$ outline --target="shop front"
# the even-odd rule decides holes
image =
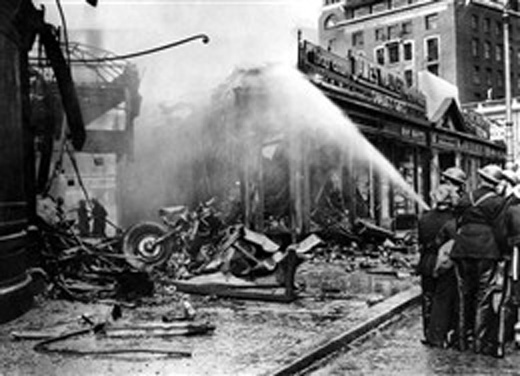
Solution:
[[[347,156],[342,159],[342,195],[351,219],[364,218],[386,228],[396,227],[396,219],[416,217],[425,207],[393,178],[396,171],[404,180],[426,203],[430,203],[429,192],[440,183],[440,173],[448,167],[459,166],[468,173],[469,179],[468,187],[474,187],[476,180],[476,169],[487,163],[502,163],[505,158],[505,148],[501,146],[470,133],[470,128],[455,106],[448,105],[437,112],[435,121],[426,117],[426,98],[414,89],[406,88],[403,79],[360,56],[340,57],[307,41],[299,41],[298,69],[356,124],[359,130],[392,166],[395,172],[382,173],[376,164],[379,158],[374,158],[372,163],[357,163],[356,156],[344,150],[340,152]]]

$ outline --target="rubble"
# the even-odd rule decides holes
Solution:
[[[45,218],[40,225],[40,240],[43,246],[41,263],[50,281],[49,296],[89,302],[93,299],[129,302],[163,298],[181,302],[179,295],[186,292],[253,299],[288,301],[296,298],[295,273],[301,262],[342,262],[346,271],[365,269],[368,273],[400,276],[409,275],[413,270],[415,253],[410,237],[404,237],[359,218],[351,227],[344,212],[324,219],[322,210],[320,223],[312,222],[314,231],[299,242],[289,243],[283,218],[270,217],[266,224],[266,233],[257,232],[240,224],[228,225],[214,205],[214,199],[199,205],[191,211],[183,205],[159,210],[164,226],[147,222],[144,227],[137,224],[111,238],[96,239],[80,237],[69,223],[57,221],[51,206],[46,200]],[[137,228],[138,238],[129,236]],[[130,249],[131,246],[145,249]]]

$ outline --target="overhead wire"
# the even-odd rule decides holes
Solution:
[[[184,44],[197,39],[202,39],[202,42],[206,44],[209,42],[210,38],[205,34],[199,34],[189,37],[173,42],[162,45],[155,47],[131,53],[111,56],[96,58],[85,59],[79,58],[70,58],[70,63],[97,63],[113,61],[124,60],[143,56],[155,53],[169,49],[175,47],[179,45]]]

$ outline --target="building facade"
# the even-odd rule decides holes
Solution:
[[[458,87],[460,101],[463,103],[483,100],[487,98],[501,98],[505,96],[504,63],[504,29],[503,4],[496,1],[482,0],[443,0],[439,1],[423,0],[375,0],[371,1],[349,0],[339,1],[325,0],[319,20],[319,44],[342,57],[353,53],[363,55],[380,65],[402,73],[408,86],[417,85],[419,71],[426,70],[435,74]],[[513,97],[520,92],[520,17],[510,16],[511,85]]]
[[[353,54],[347,57],[341,57],[324,48],[305,41],[300,41],[299,48],[298,68],[355,123],[363,134],[391,164],[420,197],[429,203],[429,192],[439,184],[441,171],[452,166],[461,166],[469,175],[468,188],[474,187],[477,180],[477,169],[488,163],[503,163],[505,156],[505,147],[490,141],[483,136],[480,124],[462,113],[453,98],[448,98],[431,118],[426,117],[426,104],[423,96],[405,84],[404,78],[358,55]],[[398,217],[418,214],[421,209],[417,202],[384,174],[379,173],[373,165],[357,165],[354,159],[347,159],[342,167],[343,193],[351,218],[367,218],[384,227],[391,227]]]

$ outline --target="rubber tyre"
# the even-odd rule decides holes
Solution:
[[[173,251],[173,241],[167,240],[150,250],[146,250],[146,244],[155,240],[165,234],[167,230],[163,225],[153,222],[142,222],[134,225],[129,228],[124,235],[122,249],[125,256],[127,256],[126,260],[130,265],[139,270],[149,269],[163,264],[169,259]]]

